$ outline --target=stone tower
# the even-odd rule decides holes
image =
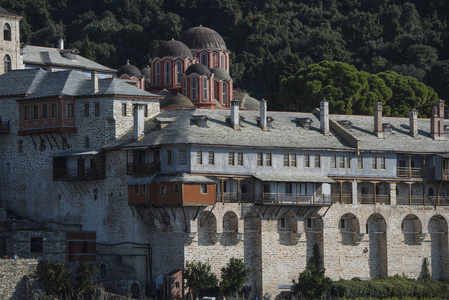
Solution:
[[[20,54],[20,30],[19,23],[22,18],[21,16],[8,12],[4,8],[0,7],[0,27],[2,31],[2,34],[0,34],[0,58],[1,60],[0,75],[14,69],[20,69],[22,64]]]

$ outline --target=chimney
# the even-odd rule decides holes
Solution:
[[[320,126],[321,132],[325,135],[329,135],[329,103],[324,98],[324,100],[320,102]]]
[[[145,136],[144,131],[144,110],[145,106],[141,104],[138,104],[134,105],[134,139],[138,141],[142,139]]]
[[[269,130],[268,129],[267,122],[267,101],[264,99],[263,98],[260,102],[260,127],[265,131]]]
[[[444,135],[440,137],[439,130],[441,123],[443,123],[443,134],[444,132],[444,122],[442,122],[438,115],[438,111],[439,113],[437,106],[435,106],[432,108],[432,112],[430,120],[431,126],[430,131],[431,137],[435,140],[441,140]]]
[[[374,132],[377,136],[379,138],[383,138],[382,118],[382,108],[383,104],[380,102],[378,102],[374,104]]]
[[[439,136],[442,140],[443,139],[445,135],[444,124],[445,114],[445,109],[444,107],[445,101],[441,100],[438,100],[436,103],[437,105],[439,121],[438,124],[438,130]]]
[[[239,102],[238,100],[235,100],[231,101],[231,126],[234,130],[238,130],[239,128]]]
[[[415,109],[414,109],[409,112],[409,127],[410,129],[409,133],[413,138],[417,138],[418,136],[418,111]]]
[[[60,38],[59,41],[59,50],[64,50],[64,42],[63,38]]]
[[[93,93],[98,93],[99,91],[99,74],[95,71],[91,73],[91,78],[93,89]]]

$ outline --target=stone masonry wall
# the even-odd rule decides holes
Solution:
[[[36,271],[38,263],[37,259],[0,259],[0,299],[10,299],[13,297],[16,299],[30,299],[29,296],[32,295],[28,285],[30,281],[26,282],[28,280],[24,277],[26,276],[32,280],[31,283],[36,275]]]

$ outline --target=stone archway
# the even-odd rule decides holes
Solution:
[[[321,261],[323,267],[324,250],[323,243],[323,221],[321,217],[318,213],[314,213],[310,215],[305,219],[305,227],[304,225],[306,235],[307,245],[307,262],[313,255],[313,249],[315,244],[318,245]]]
[[[237,215],[233,212],[229,211],[224,214],[223,219],[223,233],[221,239],[221,241],[222,245],[227,246],[236,245],[238,241],[237,242],[238,226],[238,219]]]
[[[295,237],[297,233],[297,222],[296,218],[293,214],[289,213],[288,213],[277,219],[277,228],[279,236],[279,240],[280,244],[285,245],[291,245],[295,244]]]
[[[419,245],[421,242],[422,226],[421,222],[417,216],[412,214],[408,214],[403,220],[401,225],[401,229],[404,235],[404,243],[408,245]]]
[[[198,244],[203,246],[210,245],[214,244],[216,241],[217,225],[217,221],[215,215],[210,211],[203,211],[198,218]]]
[[[262,252],[261,229],[261,219],[256,213],[252,212],[246,215],[244,221],[244,261],[247,266],[251,268],[252,272],[250,273],[250,277],[248,281],[251,282],[251,293],[250,297],[257,295],[260,297],[262,294]]]
[[[343,246],[344,245],[357,245],[359,241],[360,229],[360,227],[358,219],[354,214],[350,213],[345,213],[340,219],[338,224],[340,229],[342,241]]]
[[[369,257],[370,277],[388,276],[388,268],[387,245],[386,222],[383,216],[377,213],[370,216],[367,221],[367,232],[369,235]]]
[[[430,219],[428,229],[430,235],[431,243],[431,261],[432,277],[435,279],[449,279],[448,272],[449,265],[448,236],[448,225],[446,219],[440,215],[435,215]]]

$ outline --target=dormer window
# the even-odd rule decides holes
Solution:
[[[338,121],[338,122],[341,126],[347,130],[350,130],[351,128],[352,123],[348,120],[340,120],[342,121]]]
[[[165,127],[173,122],[173,119],[171,118],[157,118],[153,121],[157,124],[158,129],[161,129]]]
[[[267,127],[271,128],[272,127],[272,123],[274,120],[272,117],[268,116],[267,119]]]
[[[206,116],[200,115],[202,116],[193,116],[193,117],[192,121],[200,127],[201,127],[205,128],[209,126],[207,126],[207,121],[210,119]]]
[[[308,118],[298,118],[293,121],[298,125],[296,126],[302,127],[307,130],[309,130],[313,127],[311,127],[312,119]]]
[[[382,125],[382,129],[384,133],[388,134],[392,134],[393,132],[393,126],[389,123],[383,123]]]

